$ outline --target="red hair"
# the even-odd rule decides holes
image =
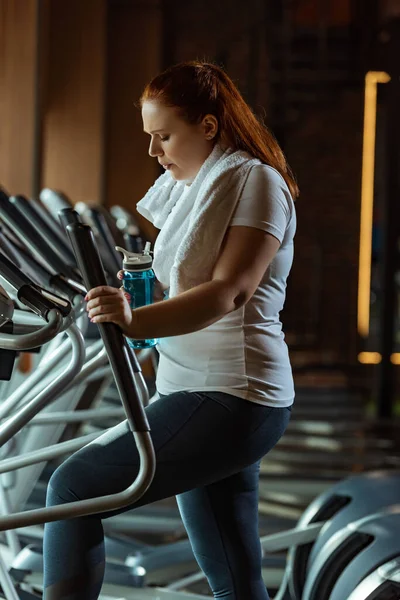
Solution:
[[[282,175],[294,199],[298,196],[299,192],[294,176],[276,139],[266,126],[257,119],[233,82],[223,70],[214,64],[196,61],[180,63],[169,68],[151,80],[146,86],[140,98],[140,107],[146,101],[157,100],[167,106],[176,107],[182,117],[192,124],[199,124],[207,114],[212,114],[217,118],[219,126],[218,133],[215,139],[220,142],[222,146],[245,151],[274,168]]]

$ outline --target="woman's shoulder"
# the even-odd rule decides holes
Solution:
[[[290,192],[286,182],[282,175],[273,167],[258,160],[257,162],[252,164],[249,170],[245,186],[245,191],[256,191],[254,190],[275,192],[290,196]]]

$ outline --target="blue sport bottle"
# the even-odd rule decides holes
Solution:
[[[130,252],[118,246],[115,249],[123,254],[123,286],[126,292],[130,293],[131,299],[130,306],[133,309],[153,303],[153,294],[155,279],[155,275],[152,266],[153,259],[150,253],[151,242],[146,242],[143,253],[138,253]],[[128,343],[131,348],[138,349],[153,347],[159,342],[157,338],[141,340],[128,338]]]

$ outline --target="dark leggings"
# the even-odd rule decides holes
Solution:
[[[266,407],[220,392],[183,392],[162,397],[146,408],[157,461],[155,477],[147,492],[134,505],[121,510],[45,524],[44,542],[44,599],[49,600],[94,600],[98,598],[103,580],[105,563],[102,519],[123,511],[176,495],[181,515],[197,561],[206,575],[215,598],[230,600],[269,600],[261,572],[261,552],[258,529],[258,484],[260,460],[280,439],[289,421],[290,409]],[[139,457],[133,437],[125,421],[111,429],[69,458],[54,472],[48,487],[47,506],[119,492],[129,486],[138,473]]]

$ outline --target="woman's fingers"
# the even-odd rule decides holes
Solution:
[[[100,286],[93,288],[89,291],[85,297],[85,301],[89,301],[100,296],[108,295],[112,295],[119,294],[119,289],[111,286]]]
[[[86,308],[90,318],[92,318],[100,314],[106,314],[115,313],[115,311],[124,311],[124,304],[128,299],[122,289],[101,287],[99,288],[95,288],[89,292],[87,297],[93,296],[87,303]],[[100,289],[100,292],[95,291]]]
[[[112,322],[120,326],[123,330],[130,325],[132,318],[132,310],[129,304],[130,296],[122,289],[109,286],[100,286],[89,291],[86,297],[87,302],[86,309],[91,322],[95,323]]]
[[[113,305],[117,302],[118,302],[120,295],[116,296],[115,295],[111,296],[100,296],[88,301],[87,304],[86,309],[89,311],[101,305]]]
[[[92,318],[101,314],[106,314],[113,313],[117,310],[121,311],[123,305],[114,303],[107,304],[103,303],[99,305],[88,310],[88,314],[89,318]]]
[[[123,286],[122,286],[118,289],[120,289],[126,298],[127,298],[127,299],[129,303],[131,299],[131,295],[127,292]]]
[[[117,313],[106,313],[108,314],[103,314],[91,317],[91,322],[95,323],[110,322],[114,323],[118,325],[123,326],[121,315]]]

